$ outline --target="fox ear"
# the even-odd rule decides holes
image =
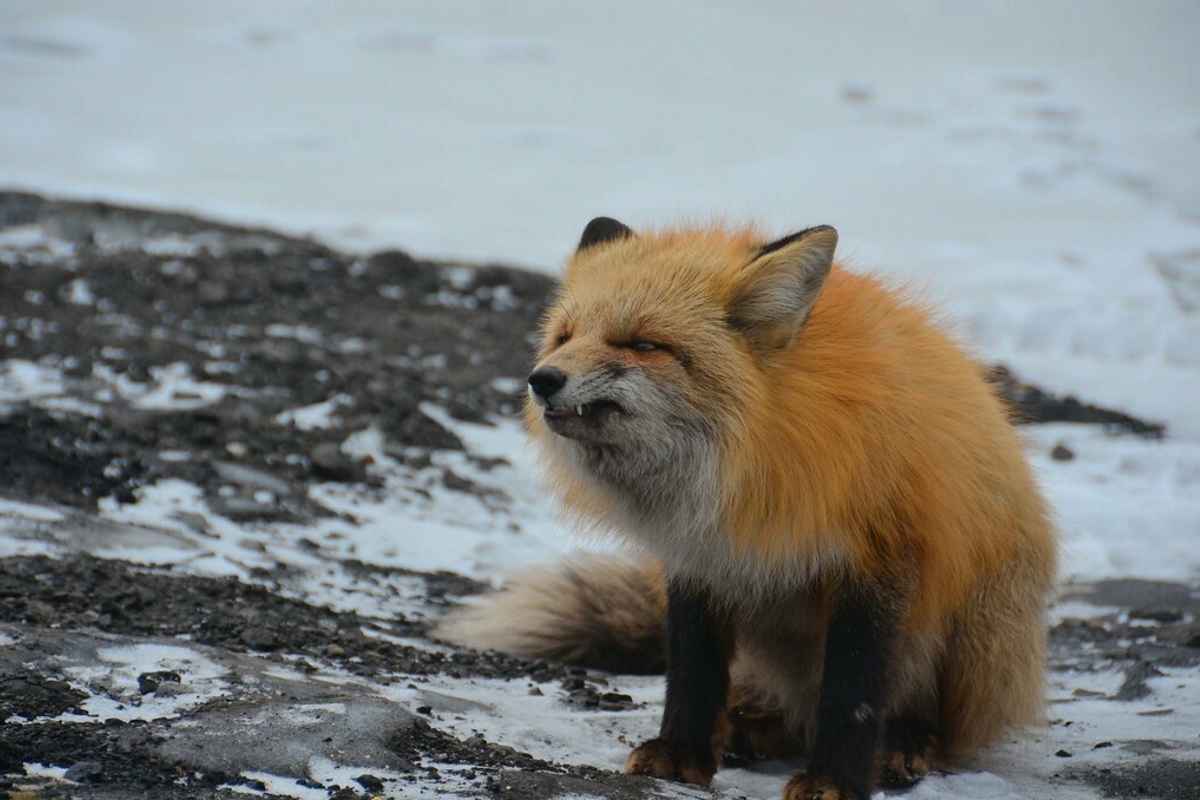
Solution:
[[[764,349],[773,349],[790,345],[806,321],[820,294],[831,268],[837,241],[835,228],[818,225],[766,245],[758,250],[746,268],[728,309],[730,323],[742,332],[755,344]]]
[[[577,248],[577,252],[582,251],[594,246],[634,236],[634,232],[628,227],[616,220],[608,217],[598,217],[591,220],[587,225],[584,230]]]

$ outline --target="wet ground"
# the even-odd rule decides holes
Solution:
[[[265,556],[246,576],[220,577],[94,555],[133,530],[97,512],[132,503],[146,487],[177,479],[199,487],[212,514],[240,525],[307,524],[341,515],[308,490],[318,481],[383,489],[369,459],[340,447],[350,432],[376,427],[389,457],[453,492],[485,497],[490,490],[435,456],[456,451],[473,470],[490,468],[429,407],[471,423],[512,415],[518,406],[534,328],[553,285],[545,276],[510,268],[422,262],[396,251],[361,256],[338,253],[311,241],[171,214],[0,192],[0,460],[0,498],[56,510],[42,521],[26,515],[6,529],[17,543],[49,543],[47,554],[20,550],[0,561],[0,784],[18,796],[121,798],[279,796],[262,774],[289,776],[316,796],[351,798],[435,793],[442,784],[475,796],[536,798],[583,792],[617,799],[656,796],[653,782],[533,758],[482,736],[457,737],[438,724],[460,702],[423,688],[431,678],[508,679],[587,712],[601,704],[615,712],[633,704],[597,675],[559,665],[448,650],[425,640],[426,623],[444,604],[483,588],[469,577],[328,557],[340,579],[405,598],[386,614],[362,614],[309,601],[292,566]],[[1052,671],[1119,669],[1125,680],[1105,699],[1117,704],[1146,697],[1148,680],[1163,670],[1200,667],[1200,595],[1186,586],[1125,581],[1067,588],[1064,599],[1098,609],[1084,618],[1067,618],[1052,630]],[[1170,742],[1143,741],[1135,767],[1072,767],[1076,753],[1062,753],[1062,784],[1092,785],[1110,797],[1200,797],[1200,766]],[[1039,391],[997,367],[996,382],[1028,421],[1066,420],[1106,426],[1118,435],[1162,436],[1160,425]],[[186,647],[186,668],[128,672],[129,652],[168,653]],[[382,699],[379,687],[412,690],[425,700],[410,706]],[[285,415],[321,404],[326,423],[311,426]],[[313,757],[325,759],[336,778],[312,779]],[[149,528],[132,532],[156,547],[167,534]],[[317,562],[327,557],[325,543],[300,541]],[[195,536],[216,538],[205,518],[194,519]],[[337,774],[341,765],[374,764],[373,771]]]

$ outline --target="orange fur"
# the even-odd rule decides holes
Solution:
[[[949,755],[966,755],[997,739],[1006,728],[1038,721],[1043,701],[1044,608],[1055,577],[1057,550],[1046,508],[1001,403],[963,350],[933,323],[931,313],[896,290],[836,263],[809,286],[796,277],[798,267],[833,255],[833,229],[817,229],[804,239],[764,253],[762,237],[752,228],[703,227],[642,233],[581,248],[568,266],[559,296],[548,312],[537,366],[598,382],[633,380],[634,411],[616,418],[644,422],[636,444],[622,441],[614,452],[638,452],[630,475],[604,474],[574,446],[572,428],[550,429],[543,406],[529,402],[525,416],[552,485],[568,508],[592,528],[625,534],[666,562],[668,572],[700,580],[732,609],[737,649],[733,678],[776,707],[800,740],[809,736],[830,592],[844,580],[904,584],[901,641],[896,651],[889,712],[938,719]],[[815,306],[796,302],[796,291],[810,292]],[[654,446],[671,454],[656,463]]]

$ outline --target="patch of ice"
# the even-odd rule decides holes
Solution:
[[[42,226],[33,224],[8,227],[0,230],[0,247],[21,250],[33,249],[45,244],[48,240],[45,230]]]
[[[65,521],[67,517],[62,511],[31,503],[4,498],[0,498],[0,517],[9,517],[41,523],[52,523]]]
[[[79,704],[87,716],[99,719],[142,720],[176,718],[188,710],[222,695],[226,691],[228,670],[195,650],[182,646],[153,643],[100,647],[96,652],[98,662],[65,666],[62,671],[76,685],[92,695]],[[176,672],[182,678],[176,691],[141,695],[137,676],[156,671]]]
[[[35,401],[35,405],[46,410],[75,414],[87,417],[97,418],[101,416],[103,410],[102,406],[97,403],[69,396],[51,396],[41,398]]]
[[[179,479],[169,479],[135,490],[136,502],[120,504],[107,497],[98,502],[102,517],[115,523],[128,523],[134,530],[167,531],[183,540],[176,547],[161,543],[152,547],[135,539],[126,543],[120,539],[96,547],[108,557],[124,558],[140,564],[185,564],[190,571],[202,575],[248,577],[254,567],[270,567],[276,562],[262,542],[254,540],[254,533],[225,518],[210,512],[198,486]]]
[[[55,556],[61,551],[55,535],[58,527],[67,520],[66,515],[57,510],[0,497],[0,557]]]
[[[56,781],[65,781],[65,776],[68,768],[47,765],[36,762],[27,762],[22,765],[27,777],[48,779]]]
[[[60,369],[21,359],[8,359],[0,363],[0,403],[37,401],[41,399],[61,396],[65,393],[64,380]]]
[[[490,741],[501,742],[538,757],[574,764],[587,764],[604,768],[620,769],[628,754],[629,743],[651,738],[659,726],[665,682],[662,677],[613,676],[605,690],[630,695],[636,707],[621,711],[582,711],[565,705],[559,690],[542,685],[538,687],[544,694],[532,691],[537,685],[525,679],[504,680],[476,679],[468,684],[442,676],[431,676],[426,682],[410,687],[397,685],[384,687],[385,696],[408,707],[430,705],[437,725],[464,739],[479,732]]]
[[[42,556],[53,557],[61,554],[60,547],[39,537],[29,535],[29,531],[16,528],[4,520],[0,520],[0,558]]]
[[[351,434],[341,447],[351,457],[370,459],[372,471],[385,480],[384,492],[334,484],[311,486],[309,495],[323,506],[357,520],[353,531],[344,531],[345,524],[337,521],[319,522],[316,528],[325,541],[334,531],[342,534],[328,543],[332,553],[378,563],[427,570],[445,569],[495,580],[507,571],[530,562],[545,560],[579,543],[567,539],[555,523],[550,498],[541,490],[530,466],[524,435],[515,421],[501,420],[493,427],[458,422],[434,404],[422,404],[423,411],[464,438],[472,456],[502,460],[485,469],[464,452],[439,451],[430,454],[430,466],[415,470],[396,461],[385,452],[382,432],[373,428]],[[443,477],[447,470],[473,483],[478,489],[465,492],[446,488]]]
[[[175,234],[147,238],[140,243],[141,248],[148,254],[163,257],[168,257],[172,256],[186,258],[195,256],[203,249],[193,238]]]
[[[446,267],[441,270],[443,275],[454,289],[461,292],[465,290],[475,278],[475,270],[464,267]]]
[[[1049,617],[1049,623],[1052,627],[1067,619],[1082,620],[1093,619],[1115,613],[1118,609],[1114,607],[1103,606],[1081,601],[1061,601],[1054,603],[1050,610]]]
[[[95,304],[96,299],[87,280],[82,278],[78,278],[73,280],[68,284],[66,296],[69,303],[77,305],[90,306]]]
[[[19,257],[20,260],[35,263],[59,263],[74,255],[74,248],[72,244],[50,234],[40,224],[28,224],[0,229],[0,259],[10,264]]]
[[[300,430],[308,431],[320,429],[329,429],[340,424],[336,415],[339,408],[353,405],[355,398],[345,394],[339,394],[324,401],[306,406],[284,411],[276,415],[273,419],[280,425],[293,426]]]
[[[306,344],[320,344],[325,338],[319,329],[305,325],[290,325],[279,323],[275,323],[267,326],[264,331],[266,335],[275,338],[281,338],[294,339]]]
[[[107,365],[99,363],[93,365],[93,376],[106,382],[110,388],[136,408],[151,410],[186,409],[202,408],[213,404],[230,392],[230,386],[195,380],[188,364],[181,362],[176,362],[163,367],[153,367],[149,370],[152,380],[146,384],[137,383],[126,375],[118,374]]]
[[[363,339],[356,337],[353,337],[340,340],[337,344],[337,351],[346,354],[360,354],[365,352],[368,348],[368,343]]]

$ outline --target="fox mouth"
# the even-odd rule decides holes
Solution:
[[[620,407],[614,402],[604,400],[567,406],[545,406],[543,410],[544,415],[547,419],[594,418],[601,412],[608,411],[619,411]]]
[[[567,405],[547,405],[543,407],[543,419],[548,429],[558,436],[583,442],[605,441],[616,431],[609,421],[612,416],[621,414],[623,410],[616,402],[600,400],[595,402]]]

